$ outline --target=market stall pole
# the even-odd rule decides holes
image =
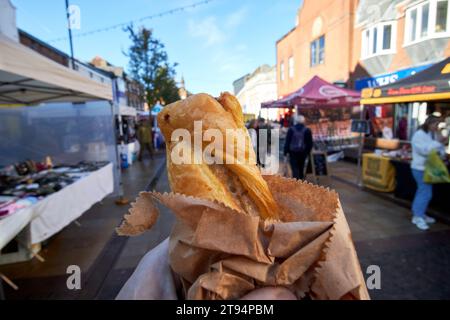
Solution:
[[[352,121],[352,124],[351,131],[359,134],[359,139],[358,158],[357,167],[358,169],[357,180],[356,182],[358,186],[362,187],[361,178],[361,160],[363,149],[364,138],[364,134],[368,134],[370,132],[370,128],[368,122],[364,120],[362,120],[362,116],[361,114],[361,119]]]
[[[126,145],[122,140],[120,144],[116,147],[117,157],[117,161],[122,169],[121,161],[122,163],[122,154],[126,154],[127,164],[132,164],[133,153],[136,152],[136,141],[132,145],[128,143]],[[137,113],[136,109],[128,106],[124,106],[120,105],[118,108],[118,120],[119,132],[115,131],[116,137],[116,141],[119,142],[120,138],[116,135],[123,136],[123,116],[128,116],[137,119]],[[127,205],[131,202],[126,196],[125,197],[122,180],[119,183],[119,196],[115,203],[120,206]],[[119,149],[120,147],[120,153]]]
[[[40,104],[46,102],[84,102],[92,100],[105,100],[111,103],[112,97],[112,91],[109,86],[92,80],[49,59],[22,45],[10,37],[0,33],[0,104],[4,107],[15,107]],[[14,232],[8,234],[8,238],[14,237],[18,234],[29,224],[32,219],[38,219],[33,212],[23,212],[13,215],[5,223],[2,219],[2,225],[15,227],[7,230]],[[2,274],[2,279],[16,289],[18,288]],[[1,243],[0,250],[5,244],[6,240]],[[4,235],[3,230],[0,234]]]

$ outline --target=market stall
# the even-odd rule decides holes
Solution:
[[[47,58],[11,39],[1,34],[0,35],[0,104],[16,106],[25,105],[34,105],[39,103],[53,101],[51,102],[62,101],[81,102],[89,100],[98,100],[103,99],[108,101],[112,99],[112,89],[106,85],[92,80],[70,69]]]
[[[0,200],[4,204],[0,206],[0,248],[4,247],[29,223],[28,235],[32,245],[37,244],[51,237],[77,218],[94,204],[112,192],[113,186],[113,168],[111,163],[82,163],[72,166],[60,166],[31,174],[11,176],[10,181],[1,185]],[[2,256],[0,256],[0,265],[2,262]]]
[[[153,141],[153,146],[154,150],[159,150],[164,148],[164,139],[159,127],[157,123],[157,115],[162,111],[164,107],[160,103],[156,103],[152,108],[151,111],[138,111],[138,123],[142,125],[142,122],[146,122],[150,123],[152,129]],[[140,148],[138,145],[138,149]]]
[[[359,119],[360,115],[360,96],[359,92],[343,88],[327,82],[319,77],[315,75],[311,80],[298,90],[276,101],[267,102],[262,104],[262,108],[295,108],[296,112],[305,116],[307,126],[311,129],[316,149],[330,152],[342,150],[344,148],[357,147],[358,139],[358,135],[351,132],[351,120],[355,118]]]
[[[10,38],[0,34],[0,165],[2,173],[1,188],[0,251],[20,233],[30,235],[24,242],[20,241],[20,246],[30,251],[32,246],[48,238],[66,226],[94,204],[110,194],[118,181],[117,170],[117,158],[114,135],[111,88],[105,84],[91,80],[77,72],[55,62],[24,46]],[[36,170],[36,172],[25,172],[20,169],[22,164],[33,159],[38,162],[50,157],[55,165],[67,164],[68,170],[63,177],[55,178],[58,174],[57,169]],[[103,163],[94,170],[83,171],[80,161],[87,163]],[[46,190],[50,179],[59,179],[57,184],[52,185],[53,191]],[[33,197],[29,195],[35,191],[44,192]],[[15,173],[7,168],[13,166]],[[5,257],[2,250],[0,260]],[[58,170],[64,170],[62,165]]]
[[[362,91],[361,103],[364,107],[369,118],[375,117],[380,125],[378,130],[380,134],[374,134],[375,141],[374,146],[378,153],[384,153],[389,159],[396,171],[395,175],[396,185],[394,192],[395,196],[404,199],[411,200],[414,196],[416,185],[410,170],[411,148],[409,141],[414,133],[430,114],[439,115],[442,120],[440,125],[442,141],[449,141],[450,123],[450,58],[447,58],[422,71],[390,85],[373,88],[367,88]],[[450,194],[450,184],[442,184],[433,186],[434,190],[432,204],[450,213],[449,201],[442,201],[442,194]],[[385,135],[390,135],[390,139],[379,139]]]

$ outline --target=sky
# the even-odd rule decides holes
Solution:
[[[135,27],[142,26],[153,29],[155,37],[164,43],[170,62],[176,62],[177,81],[183,76],[188,90],[193,93],[205,92],[216,96],[223,91],[232,91],[232,82],[246,74],[252,72],[261,64],[275,65],[276,61],[276,41],[294,27],[296,14],[303,0],[212,0],[211,2],[191,9],[152,19],[134,23]],[[77,34],[130,21],[176,8],[190,5],[200,0],[69,0],[70,4],[80,7],[80,30],[73,30],[74,40],[74,55],[78,60],[87,61],[98,55],[115,65],[122,66],[127,70],[128,60],[124,53],[130,45],[127,33],[118,28],[77,38]],[[67,53],[70,53],[68,40],[51,41],[68,35],[64,0],[10,0],[16,8],[17,24],[21,29]]]

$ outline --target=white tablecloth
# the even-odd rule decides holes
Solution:
[[[54,193],[28,208],[22,209],[8,217],[0,220],[0,248],[2,248],[10,241],[30,222],[31,244],[42,242],[61,230],[66,226],[79,217],[93,205],[101,200],[107,195],[113,192],[114,183],[113,180],[113,164],[108,165],[78,180],[59,191]]]

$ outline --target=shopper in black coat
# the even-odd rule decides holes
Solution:
[[[305,119],[302,115],[298,115],[294,117],[294,125],[288,130],[284,147],[284,154],[285,156],[289,155],[289,161],[291,166],[292,172],[293,177],[297,179],[304,179],[304,168],[305,162],[311,151],[313,146],[313,142],[311,130],[305,126]]]

